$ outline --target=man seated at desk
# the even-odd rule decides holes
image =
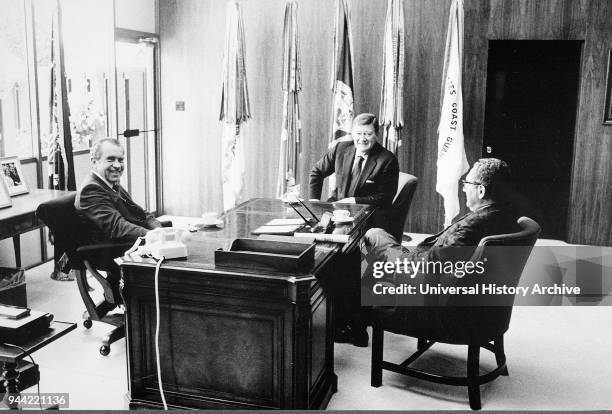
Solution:
[[[333,191],[333,196],[327,201],[337,201],[343,203],[371,204],[380,207],[390,207],[397,190],[399,171],[399,165],[396,157],[377,142],[378,120],[373,114],[364,113],[357,116],[353,120],[351,133],[353,141],[338,143],[322,158],[315,164],[310,173],[310,199],[320,199],[324,178],[336,173],[336,187]]]
[[[397,158],[377,142],[378,121],[374,114],[363,113],[354,118],[351,131],[352,141],[338,143],[322,158],[315,164],[310,173],[310,199],[320,199],[324,178],[336,173],[336,186],[329,201],[337,201],[341,203],[349,203],[368,204],[383,208],[390,207],[397,190],[399,173],[399,166]],[[327,287],[333,299],[335,308],[335,328],[334,341],[339,342],[350,342],[357,346],[367,346],[369,340],[362,317],[359,313],[359,253],[355,252],[337,260],[340,261],[329,280]]]
[[[517,220],[517,214],[513,212],[507,199],[510,173],[508,164],[496,158],[485,158],[477,161],[462,182],[466,198],[466,206],[471,211],[440,232],[427,238],[413,250],[409,252],[404,251],[392,235],[378,228],[368,230],[361,242],[361,250],[368,263],[379,261],[393,261],[399,257],[414,261],[442,262],[457,260],[468,260],[482,238],[491,235],[513,233],[520,230]],[[366,266],[364,270],[364,277],[369,277],[370,269]],[[459,259],[458,254],[465,256]]]
[[[89,243],[94,244],[113,242],[133,242],[139,237],[144,236],[151,229],[161,227],[161,223],[134,202],[127,191],[121,187],[119,182],[124,169],[124,150],[118,140],[110,138],[106,138],[98,141],[91,149],[91,171],[85,178],[76,196],[75,205],[78,214],[83,218]],[[119,286],[120,274],[118,266],[110,260],[108,264],[107,279],[112,287],[113,298],[105,295],[106,301],[116,305],[119,300]]]

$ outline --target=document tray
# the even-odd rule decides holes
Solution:
[[[303,270],[310,268],[314,262],[315,243],[309,244],[256,239],[238,238],[233,241],[228,251],[220,249],[215,251],[215,266],[253,269],[251,268],[281,271],[286,272],[290,271]]]

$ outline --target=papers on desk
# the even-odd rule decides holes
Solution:
[[[305,223],[304,222],[301,218],[289,218],[287,219],[274,219],[267,223],[266,222],[266,226],[293,226],[297,225],[299,226]]]
[[[312,233],[295,233],[293,237],[299,238],[310,239],[315,241],[337,243],[342,244],[346,244],[349,240],[349,235],[343,234],[334,234]]]
[[[291,235],[300,229],[304,224],[304,220],[297,218],[289,218],[287,219],[274,219],[268,222],[264,225],[251,232],[254,234],[266,234],[287,235]]]

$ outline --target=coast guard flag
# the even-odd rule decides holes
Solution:
[[[299,42],[297,20],[297,1],[291,0],[286,3],[283,33],[283,56],[282,79],[282,89],[284,93],[284,97],[279,168],[276,196],[280,198],[291,187],[297,185],[297,178],[298,162],[301,155],[301,132],[299,102],[298,94],[301,90],[301,72],[299,52]]]
[[[382,128],[382,143],[384,147],[396,155],[401,142],[401,130],[403,126],[403,100],[405,53],[404,47],[405,37],[403,4],[402,0],[388,0],[388,4],[384,34],[382,84],[379,122]]]
[[[463,23],[463,0],[452,0],[447,36],[441,98],[441,115],[438,130],[438,147],[436,191],[444,197],[445,226],[451,225],[452,219],[460,212],[458,193],[460,177],[467,172],[469,167],[464,147],[463,124],[463,107],[461,81],[462,77]]]
[[[250,109],[246,76],[244,29],[240,7],[238,3],[229,1],[227,5],[226,28],[223,64],[222,93],[221,101],[220,120],[223,124],[222,145],[222,167],[223,199],[224,211],[234,207],[241,198],[244,184],[244,157],[240,133],[242,124],[250,118]]]
[[[349,0],[336,0],[335,24],[332,61],[331,76],[332,102],[332,116],[330,141],[327,149],[331,149],[339,142],[352,140],[350,133],[354,114],[354,109],[352,49],[352,40],[350,18],[350,5]],[[335,173],[329,177],[329,194],[331,194],[336,186]]]

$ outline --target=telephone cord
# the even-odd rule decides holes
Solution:
[[[165,258],[162,256],[158,261],[156,266],[155,277],[155,288],[156,318],[155,341],[156,361],[157,373],[157,377],[161,399],[164,407],[164,410],[168,410],[162,383],[159,344],[160,322],[160,312],[159,289],[159,273],[161,265]]]

